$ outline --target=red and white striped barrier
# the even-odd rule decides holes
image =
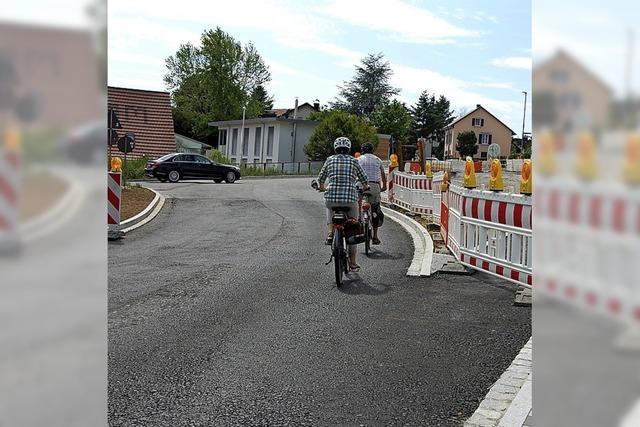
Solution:
[[[534,251],[536,260],[536,280],[539,284],[538,290],[543,294],[614,319],[636,324],[640,323],[640,294],[637,283],[640,272],[640,192],[621,183],[593,183],[589,185],[566,178],[562,181],[550,179],[541,180],[536,184],[535,207],[536,222]]]
[[[17,151],[5,147],[0,149],[0,250],[14,250],[18,243],[18,229],[19,207],[18,202],[20,175],[20,157]]]
[[[120,172],[108,172],[108,205],[107,203],[108,211],[107,219],[109,226],[120,224],[121,191],[121,180],[122,176]]]
[[[425,175],[397,172],[393,174],[394,194],[392,203],[413,213],[431,216],[434,222],[441,224],[441,232],[447,246],[460,262],[470,267],[495,275],[529,288],[532,284],[532,208],[531,197],[515,194],[465,189],[452,184],[446,193],[441,192],[444,176],[442,172],[436,173],[431,181]]]

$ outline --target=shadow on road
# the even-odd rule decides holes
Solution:
[[[366,258],[377,260],[393,260],[404,259],[406,255],[402,254],[393,255],[382,251],[374,250],[369,253],[369,255],[364,255],[368,257]]]
[[[352,295],[371,295],[376,296],[385,294],[389,292],[390,286],[385,284],[379,283],[372,285],[366,282],[356,273],[349,273],[347,280],[345,280],[342,287],[338,288],[339,291],[345,294]]]

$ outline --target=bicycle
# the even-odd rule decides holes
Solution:
[[[360,220],[363,226],[364,232],[365,254],[369,256],[370,250],[373,231],[372,220],[371,204],[369,200],[371,193],[367,191],[363,191],[362,189],[358,189],[359,195],[364,198],[359,205],[360,205]]]
[[[349,264],[348,245],[362,243],[362,235],[347,237],[344,226],[350,218],[346,215],[350,208],[346,206],[344,207],[336,207],[332,208],[333,213],[332,218],[333,239],[331,244],[332,250],[331,257],[325,265],[330,264],[333,260],[334,264],[335,283],[340,288],[343,283],[343,277],[349,270]],[[313,180],[311,185],[315,190],[319,191],[317,181]]]

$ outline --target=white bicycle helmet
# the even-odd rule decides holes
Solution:
[[[351,142],[348,138],[344,137],[339,137],[337,138],[336,138],[333,145],[334,149],[334,150],[339,148],[342,147],[346,148],[350,150],[351,148]]]

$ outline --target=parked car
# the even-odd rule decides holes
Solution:
[[[106,161],[107,139],[107,134],[106,123],[103,121],[97,121],[88,123],[73,129],[60,139],[58,143],[58,148],[64,157],[78,163],[84,164],[93,163],[100,163],[104,164]]]
[[[164,156],[156,160],[148,162],[144,172],[147,176],[156,178],[162,182],[178,182],[179,180],[196,179],[213,179],[217,184],[224,180],[228,183],[232,183],[241,178],[240,170],[237,166],[220,164],[212,161],[206,157],[198,154],[184,153],[173,153]]]

